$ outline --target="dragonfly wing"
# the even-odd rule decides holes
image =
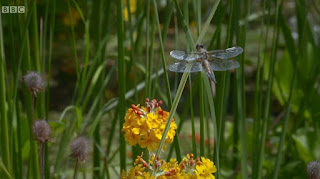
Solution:
[[[187,53],[184,51],[174,50],[170,52],[170,56],[178,60],[191,61],[193,61],[199,59],[201,57],[200,54],[196,53]]]
[[[192,61],[194,61],[202,57],[201,56],[201,55],[197,53],[192,53],[188,54],[185,60],[189,62]]]
[[[215,50],[209,52],[213,53],[214,54],[210,55],[211,57],[221,59],[227,59],[232,58],[236,56],[237,56],[243,52],[243,49],[240,47],[233,47],[229,48],[225,50],[218,50],[215,52],[214,52]]]
[[[212,50],[207,52],[209,53],[207,54],[211,55],[217,53],[225,52],[225,50]]]
[[[188,63],[186,62],[176,62],[178,63],[174,63],[169,66],[169,70],[174,72],[178,72],[182,73],[184,72],[186,67]],[[197,72],[202,70],[202,66],[200,62],[194,62],[192,65],[192,66],[189,72]]]
[[[174,50],[170,52],[170,56],[178,60],[184,60],[186,57],[187,56],[185,51]]]
[[[216,59],[212,61],[210,61],[210,63],[212,70],[217,71],[224,71],[237,68],[241,65],[235,60],[226,60]]]

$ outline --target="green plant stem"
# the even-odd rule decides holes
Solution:
[[[247,165],[246,138],[246,103],[245,98],[246,100],[245,93],[245,69],[244,71],[245,64],[244,59],[246,50],[245,46],[246,38],[247,20],[245,23],[240,29],[239,35],[237,39],[239,44],[241,45],[244,50],[243,54],[240,57],[240,67],[236,72],[237,90],[237,106],[240,126],[239,133],[241,145],[241,149],[240,153],[241,157],[241,168],[242,178],[248,178],[247,168],[248,164]],[[246,20],[249,14],[249,0],[245,0],[244,7],[244,11],[243,18]],[[236,6],[240,6],[240,4],[238,0]],[[239,25],[239,23],[236,24]]]
[[[44,149],[45,146],[43,142],[39,142],[41,143],[38,143],[38,153],[39,159],[40,169],[40,173],[41,179],[44,179],[45,177],[45,167],[44,169],[45,165],[44,167],[45,159],[44,153],[45,149],[44,151],[45,147]]]
[[[260,139],[261,121],[262,106],[262,102],[263,94],[262,96],[263,80],[263,68],[264,58],[265,56],[263,52],[267,45],[268,39],[267,40],[267,35],[269,30],[269,26],[267,25],[266,24],[266,28],[261,28],[259,41],[258,54],[257,70],[256,79],[255,91],[254,104],[254,114],[255,116],[253,126],[253,131],[254,135],[253,140],[255,144],[259,143]],[[257,177],[257,167],[258,161],[259,145],[253,145],[253,168],[252,166],[253,173],[253,177]],[[266,2],[267,1],[263,0],[262,3],[263,4],[262,11],[263,16],[265,16],[265,10]],[[262,18],[261,27],[265,27],[265,20],[266,19]],[[265,40],[265,43],[263,43],[263,40]],[[260,45],[263,44],[265,45]]]
[[[202,77],[199,78],[201,78],[199,86],[200,86],[199,93],[200,98],[199,102],[200,112],[200,156],[205,156],[205,134],[204,123],[205,118],[204,104],[204,97],[203,90],[204,92],[203,83]],[[204,75],[200,73],[199,75]]]
[[[56,1],[48,1],[47,3],[45,20],[45,24],[49,24],[47,22],[48,14],[50,14],[50,19],[49,23],[50,27],[49,32],[49,44],[48,53],[47,72],[47,76],[48,74],[47,80],[49,81],[51,78],[51,67],[53,47],[53,42],[55,26],[55,19],[56,5]],[[45,100],[45,119],[48,120],[49,113],[50,99],[50,83],[47,83],[44,100]],[[45,178],[49,178],[50,173],[48,163],[48,157],[49,157],[47,142],[45,145],[44,154],[45,164],[44,162],[45,168]],[[43,70],[45,70],[45,66],[44,66],[46,63],[45,59],[46,41],[44,36],[43,48],[43,67],[44,65]],[[47,33],[47,27],[44,27],[44,35],[45,37]],[[50,13],[49,10],[49,5],[50,7]]]
[[[75,165],[73,178],[74,179],[78,178],[77,177],[78,165],[79,161],[80,160],[76,159],[76,164]]]
[[[276,0],[276,21],[274,26],[274,30],[272,47],[272,51],[270,63],[270,67],[268,77],[268,83],[266,97],[266,101],[264,114],[262,127],[262,131],[260,143],[259,148],[257,175],[258,175],[257,178],[260,179],[262,174],[262,165],[264,157],[264,150],[267,132],[268,121],[270,117],[270,104],[271,98],[270,100],[273,81],[273,75],[277,51],[278,39],[279,31],[278,27],[280,3],[281,0]]]
[[[150,75],[150,67],[151,65],[149,64],[151,60],[150,57],[150,49],[152,50],[154,49],[149,48],[149,35],[150,31],[149,27],[150,19],[150,0],[146,1],[146,40],[145,38],[146,42],[146,84],[145,93],[146,97],[150,97],[151,93],[150,95],[151,81],[149,77]]]
[[[196,159],[197,155],[197,147],[195,135],[195,123],[194,118],[193,101],[192,89],[191,80],[191,76],[189,73],[189,78],[190,94],[190,113],[191,121],[192,137],[192,145],[193,153]]]
[[[286,107],[286,111],[284,117],[283,125],[280,140],[278,151],[278,153],[275,164],[274,169],[273,177],[274,179],[278,178],[278,175],[280,167],[281,159],[282,159],[284,154],[283,149],[283,144],[284,146],[286,132],[289,119],[289,115],[291,111],[291,103],[294,86],[295,81],[298,67],[297,63],[298,63],[296,50],[295,47],[294,40],[291,35],[292,33],[284,19],[283,15],[281,14],[280,13],[279,22],[282,31],[284,35],[285,40],[288,45],[288,49],[291,60],[293,64],[293,68],[294,70],[290,86],[290,90],[288,99]]]
[[[119,103],[118,108],[120,121],[119,124],[120,146],[120,170],[126,170],[126,145],[123,132],[122,131],[121,132],[124,121],[125,113],[125,101],[126,103],[125,96],[125,73],[124,69],[125,65],[124,54],[124,32],[123,15],[122,11],[123,7],[123,2],[121,1],[117,1],[117,24],[118,52],[118,66],[119,86]]]
[[[6,66],[5,61],[5,55],[3,37],[2,15],[0,12],[0,51],[0,80],[0,113],[1,119],[0,123],[1,125],[0,129],[1,133],[1,143],[0,148],[2,152],[1,155],[5,166],[6,166],[9,173],[11,172],[12,168],[10,156],[11,156],[10,152],[9,129],[8,118],[6,106],[7,101],[6,96],[6,87],[5,70]]]
[[[130,63],[129,65],[133,67],[132,72],[133,70],[133,74],[137,74],[135,66],[136,66],[135,50],[134,45],[134,37],[133,39],[134,33],[134,28],[132,22],[131,8],[130,1],[126,1],[127,3],[127,10],[129,22],[129,29],[130,47],[131,47],[130,54]],[[133,86],[135,90],[135,100],[138,101],[138,92],[136,88],[137,84],[137,75],[133,75]]]
[[[161,53],[161,57],[163,68],[166,72],[167,71],[165,55],[164,49],[163,38],[161,31],[159,17],[157,7],[156,1],[154,0],[153,1],[153,3],[155,11],[156,22],[158,30],[160,46]],[[170,87],[168,73],[164,73],[165,78],[167,95],[168,101],[168,107],[171,108],[172,104],[172,99],[170,91]]]
[[[153,67],[154,49],[155,32],[156,22],[156,18],[154,14],[151,19],[151,39],[150,43],[149,52],[148,65],[147,69],[148,77],[147,82],[148,80],[147,90],[148,88],[147,95],[148,95],[147,97],[151,98],[152,85],[151,74],[152,76]]]
[[[40,72],[41,72],[40,64],[40,60],[39,53],[40,55],[39,46],[39,42],[38,33],[39,35],[38,28],[37,5],[36,3],[32,3],[32,11],[33,11],[32,15],[33,35],[34,51],[35,51],[34,55],[35,61],[35,69]]]
[[[180,81],[177,91],[176,96],[174,99],[172,107],[170,111],[170,116],[169,114],[168,120],[161,139],[159,146],[156,152],[155,158],[157,158],[159,156],[162,149],[168,132],[170,127],[171,122],[177,107],[180,99],[186,82],[189,74],[190,68],[191,70],[192,64],[190,63],[188,63]],[[203,37],[206,32],[213,17],[217,7],[219,5],[220,1],[221,0],[217,0],[214,4],[207,20],[202,31],[197,40],[197,44],[201,42]],[[181,18],[184,19],[182,14],[178,3],[177,0],[175,0],[175,3],[178,10]],[[189,37],[188,39],[192,41],[192,37],[189,32],[187,28],[186,31]],[[186,23],[183,21],[184,26],[186,26]],[[196,46],[192,43],[192,46],[194,47]]]
[[[209,108],[213,125],[213,134],[215,143],[214,144],[215,148],[213,156],[215,160],[215,164],[217,169],[216,177],[219,178],[220,178],[220,160],[219,155],[220,147],[220,143],[217,142],[219,137],[219,131],[217,123],[216,115],[215,110],[216,112],[215,106],[213,100],[208,100],[209,104]],[[212,88],[211,89],[209,80],[205,74],[203,75],[202,76],[202,80],[204,80],[204,87],[208,99],[213,99]],[[204,73],[203,71],[202,73]]]
[[[289,98],[287,104],[286,110],[284,118],[284,121],[281,134],[280,140],[277,157],[276,160],[274,169],[274,173],[273,178],[276,179],[278,178],[278,174],[279,172],[281,159],[283,158],[283,146],[285,141],[285,137],[287,128],[288,121],[289,119],[289,115],[291,111],[291,103],[293,88],[295,80],[295,78],[297,71],[297,66],[295,63],[294,72],[292,78],[290,87]]]
[[[167,70],[165,56],[164,48],[163,39],[161,31],[159,17],[158,12],[157,5],[155,0],[153,0],[153,3],[155,11],[155,16],[158,29],[159,39],[160,42],[161,56],[163,68],[166,72]],[[166,88],[168,103],[168,107],[171,108],[172,104],[172,99],[170,89],[170,85],[169,80],[168,73],[164,73],[165,79]],[[174,143],[176,151],[176,156],[178,161],[182,160],[181,159],[181,154],[179,142],[178,138],[179,137],[174,137]],[[178,134],[176,135],[178,136]]]
[[[77,52],[76,47],[75,34],[74,30],[74,26],[71,26],[70,31],[71,29],[71,38],[73,57],[75,65],[75,69],[78,81],[79,79],[80,81],[80,72]],[[67,0],[67,4],[69,15],[70,21],[73,22],[73,18],[72,11],[70,3],[71,0]],[[52,52],[52,47],[51,49],[51,54]],[[49,58],[51,57],[50,55]],[[51,33],[53,33],[52,31]]]
[[[156,156],[154,157],[158,157],[159,156],[164,144],[165,140],[166,137],[169,130],[172,119],[178,105],[178,103],[181,97],[186,81],[188,77],[188,70],[189,72],[192,66],[190,62],[186,67],[185,72],[184,72],[182,77],[177,91],[176,96],[173,102],[172,108],[171,108],[169,117],[167,121],[167,123],[158,148],[156,152]]]

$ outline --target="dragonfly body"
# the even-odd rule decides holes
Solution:
[[[169,66],[169,70],[175,72],[179,72],[184,73],[186,66],[189,62],[192,62],[192,66],[189,72],[196,72],[204,70],[208,76],[212,81],[216,83],[215,77],[213,71],[224,71],[236,68],[240,66],[238,62],[234,60],[226,60],[232,58],[242,53],[243,49],[240,47],[235,47],[229,48],[225,50],[216,50],[208,51],[200,44],[196,45],[197,52],[186,53],[185,51],[174,50],[169,53],[174,58],[183,62],[174,63]]]
[[[200,44],[201,45],[197,45],[196,47],[198,51],[201,55],[200,61],[204,70],[208,76],[212,81],[216,83],[216,81],[212,68],[211,70],[211,66],[208,60],[209,60],[209,58],[208,51]]]

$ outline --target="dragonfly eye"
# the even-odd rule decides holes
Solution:
[[[205,47],[201,44],[197,44],[196,47],[197,51],[198,50],[202,48],[203,48]]]

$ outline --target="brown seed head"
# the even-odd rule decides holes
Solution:
[[[81,161],[85,161],[88,155],[88,153],[90,149],[90,143],[86,137],[82,136],[73,140],[71,144],[71,155],[72,157]]]
[[[320,162],[316,161],[311,161],[313,162],[309,162],[307,165],[307,170],[309,177],[309,179],[320,179]]]
[[[41,142],[48,142],[50,139],[51,129],[49,125],[46,120],[38,120],[33,123],[33,131],[35,138],[36,141]]]
[[[23,78],[25,83],[28,88],[36,98],[38,92],[44,89],[44,84],[45,84],[43,79],[39,73],[34,71],[29,71]]]

